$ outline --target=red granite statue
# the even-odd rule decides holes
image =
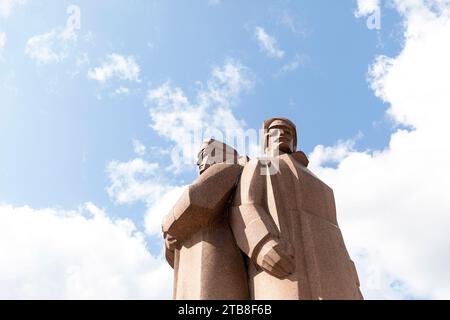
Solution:
[[[264,159],[253,159],[244,168],[231,210],[230,221],[235,238],[241,250],[246,254],[248,261],[248,277],[251,299],[362,299],[356,269],[347,252],[336,218],[335,202],[332,189],[320,180],[308,168],[308,159],[304,153],[296,150],[297,140],[296,127],[290,120],[282,118],[274,118],[265,121],[263,126],[265,131],[264,148],[268,157]]]
[[[235,150],[221,142],[210,140],[203,144],[199,153],[199,162],[200,176],[182,195],[165,219],[163,225],[166,247],[166,259],[174,269],[174,299],[217,299],[230,300],[249,299],[249,294],[247,280],[247,274],[242,253],[237,246],[228,222],[228,207],[244,165],[247,161],[246,157],[240,158]]]

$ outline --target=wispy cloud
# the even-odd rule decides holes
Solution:
[[[250,70],[238,62],[230,60],[222,66],[213,68],[211,78],[204,84],[200,84],[194,104],[189,100],[181,88],[172,86],[169,81],[158,87],[150,90],[148,94],[149,110],[152,128],[160,135],[171,140],[175,147],[172,153],[172,165],[174,169],[179,170],[190,168],[196,163],[195,158],[198,150],[193,149],[200,145],[204,137],[212,136],[232,131],[237,133],[242,132],[244,123],[236,118],[232,111],[232,107],[236,105],[242,92],[249,90],[253,85]],[[180,160],[177,156],[179,152],[185,155]]]
[[[306,55],[296,54],[292,60],[286,64],[283,65],[275,74],[275,76],[281,76],[288,73],[296,71],[299,68],[304,64],[308,57]]]
[[[25,53],[38,64],[45,64],[59,62],[63,60],[68,56],[70,47],[77,41],[77,36],[73,25],[68,24],[64,27],[57,27],[46,33],[36,35],[28,39],[25,50]]]
[[[114,92],[114,94],[119,95],[127,95],[131,93],[129,92],[131,92],[129,88],[122,86],[118,87]]]
[[[289,10],[282,10],[279,14],[278,20],[278,24],[287,28],[294,34],[300,36],[305,36],[305,29],[300,23],[300,19],[297,18],[294,14],[294,13]]]
[[[140,158],[137,158],[127,162],[112,161],[108,164],[107,171],[110,181],[110,186],[106,189],[111,198],[115,200],[116,203],[121,204],[132,203],[138,201],[152,202],[154,200],[159,198],[166,188],[158,179],[159,164],[148,162]]]
[[[153,236],[159,236],[161,231],[161,224],[164,217],[181,194],[185,187],[171,185],[166,178],[158,163],[147,162],[141,158],[136,158],[126,162],[113,161],[108,164],[107,171],[110,183],[107,189],[108,195],[118,204],[129,204],[139,202],[143,203],[146,207],[145,222],[145,228],[147,233]],[[142,152],[142,148],[139,143],[134,145],[138,152]]]
[[[122,80],[126,80],[130,81],[139,82],[140,67],[133,56],[125,57],[119,54],[114,53],[107,56],[106,60],[102,62],[101,66],[89,70],[87,76],[91,79],[95,80],[101,83],[104,83],[109,80],[115,78]]]
[[[139,156],[143,156],[145,153],[146,152],[146,148],[144,144],[140,141],[136,139],[133,139],[133,148],[135,153]]]
[[[256,27],[255,30],[255,35],[258,41],[260,47],[262,51],[266,53],[269,57],[281,59],[284,55],[284,51],[279,48],[278,47],[276,39],[271,36],[261,27]]]

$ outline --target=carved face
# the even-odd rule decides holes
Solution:
[[[201,149],[198,155],[198,158],[197,165],[199,168],[199,170],[200,174],[201,174],[213,164],[214,164],[214,161],[212,161],[213,156],[211,153],[206,151],[210,148],[204,147],[206,148]]]
[[[269,136],[268,143],[268,148],[269,152],[273,152],[277,150],[281,153],[292,153],[294,149],[294,140],[292,128],[290,126],[282,124],[278,124],[270,127],[268,132]]]
[[[210,141],[210,142],[203,144],[198,154],[198,159],[197,164],[199,168],[200,174],[201,174],[209,168],[215,164],[222,163],[237,163],[238,155],[237,151],[229,146],[219,141]]]

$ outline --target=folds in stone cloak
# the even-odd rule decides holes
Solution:
[[[231,210],[230,222],[238,246],[247,255],[250,293],[252,299],[361,299],[358,277],[354,265],[347,252],[342,235],[336,220],[336,212],[333,191],[307,169],[308,160],[302,151],[289,154],[284,154],[278,157],[279,172],[273,175],[262,175],[261,172],[268,172],[269,161],[253,159],[244,168]],[[271,275],[255,264],[259,248],[270,238],[276,239],[287,252],[294,257],[295,272],[282,280]]]

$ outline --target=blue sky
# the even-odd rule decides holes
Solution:
[[[380,32],[367,29],[364,20],[354,18],[355,2],[334,4],[329,1],[309,2],[247,2],[240,4],[229,2],[212,5],[205,1],[126,2],[120,1],[97,2],[87,1],[76,2],[81,9],[81,29],[77,32],[80,38],[91,33],[90,40],[79,39],[62,62],[52,64],[38,65],[23,52],[29,37],[65,25],[68,15],[65,10],[73,1],[34,1],[21,8],[12,18],[2,21],[2,28],[8,35],[8,46],[3,55],[6,61],[0,65],[2,80],[13,86],[14,90],[2,87],[2,144],[1,171],[0,193],[3,201],[19,205],[75,207],[81,202],[91,200],[120,214],[121,210],[112,206],[104,190],[107,180],[104,167],[111,160],[125,160],[133,156],[132,139],[138,139],[148,145],[159,147],[168,143],[150,128],[144,101],[147,90],[168,80],[184,89],[188,96],[195,94],[195,82],[207,79],[213,66],[222,64],[227,58],[237,59],[252,71],[256,83],[251,91],[243,96],[235,110],[236,117],[245,121],[249,127],[259,128],[263,119],[276,115],[287,116],[298,124],[301,148],[310,153],[316,144],[332,144],[337,140],[350,138],[361,132],[365,136],[357,141],[361,148],[379,148],[386,145],[391,124],[384,120],[385,107],[373,95],[365,79],[369,64],[376,53],[392,54],[399,50],[395,16],[382,21],[385,26]],[[101,85],[87,79],[85,67],[73,79],[70,74],[77,71],[75,60],[86,53],[92,66],[98,65],[111,51],[126,56],[133,55],[141,69],[141,83],[131,84],[135,92],[129,96],[111,97],[109,93],[125,83]],[[275,38],[285,54],[283,59],[274,59],[261,52],[254,31],[258,25]],[[301,56],[301,65],[294,71],[276,75],[279,69],[295,60],[296,55]],[[193,170],[185,179],[191,180],[196,176]]]
[[[335,187],[362,187],[356,184],[341,185],[347,179],[342,168],[346,158],[369,155],[376,164],[378,153],[391,152],[393,136],[399,132],[407,135],[420,126],[409,118],[410,113],[395,107],[399,100],[390,88],[394,81],[383,83],[389,70],[376,73],[377,57],[401,58],[411,39],[407,30],[415,30],[409,17],[423,9],[434,12],[430,5],[420,1],[417,6],[406,0],[386,1],[367,0],[382,9],[380,30],[369,29],[366,23],[373,11],[364,12],[363,1],[248,1],[117,1],[32,1],[0,0],[0,35],[4,33],[6,41],[0,48],[0,203],[17,208],[28,206],[35,209],[75,210],[88,201],[105,211],[110,219],[130,219],[153,255],[159,255],[161,243],[157,235],[149,231],[144,220],[151,210],[159,210],[158,199],[149,200],[145,197],[155,188],[154,197],[174,198],[166,194],[193,181],[197,175],[193,164],[178,171],[169,168],[173,164],[169,154],[163,152],[177,145],[152,118],[151,113],[160,102],[159,114],[165,116],[163,109],[176,108],[169,103],[165,105],[160,98],[149,99],[150,93],[166,84],[172,88],[180,88],[190,104],[195,105],[198,94],[214,81],[214,70],[225,71],[227,66],[239,66],[247,82],[235,93],[225,97],[231,101],[225,109],[246,128],[259,129],[263,120],[275,116],[286,116],[298,125],[299,147],[316,160],[315,169]],[[434,293],[409,278],[401,279],[394,267],[380,272],[387,288],[400,287],[395,294],[381,293],[385,289],[366,289],[372,297],[434,297]],[[364,278],[371,272],[363,269],[367,259],[375,259],[381,247],[374,251],[356,243],[358,236],[349,231],[351,252],[361,258],[361,272]],[[136,159],[137,190],[148,190],[138,195],[129,182],[114,180],[114,174],[122,164],[129,164]],[[61,38],[70,15],[66,11],[71,4],[80,8],[80,28],[71,29],[68,38]],[[94,73],[113,60],[112,54],[124,64],[127,70],[114,71],[103,79]],[[342,200],[343,231],[352,229],[353,215],[344,213],[349,201]],[[258,29],[273,43],[271,48],[258,37]],[[146,151],[136,152],[133,144],[142,144]],[[34,47],[30,44],[33,37],[42,40]],[[445,14],[436,14],[436,20],[446,19]],[[159,165],[156,174],[149,164]],[[151,187],[144,179],[153,179]],[[362,16],[355,17],[358,7]],[[351,191],[341,193],[344,199]],[[447,4],[436,0],[437,6]],[[426,58],[419,56],[419,64]],[[166,129],[174,125],[169,121]],[[120,200],[120,194],[128,198]]]

